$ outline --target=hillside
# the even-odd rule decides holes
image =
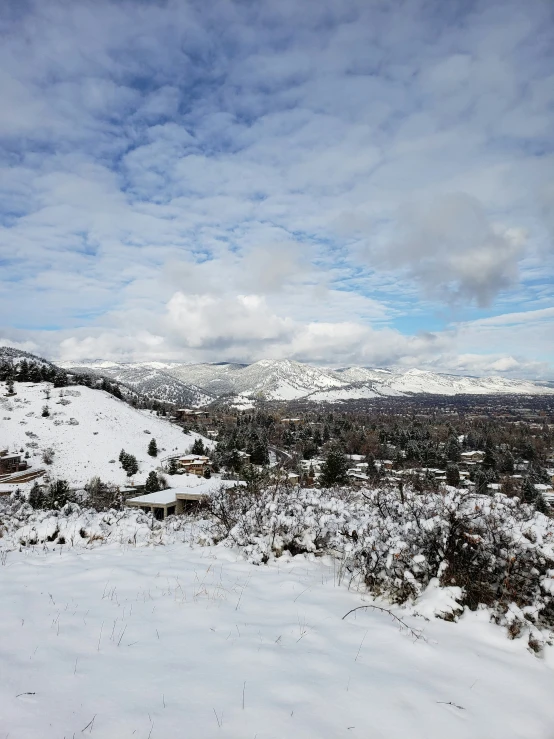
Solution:
[[[142,482],[149,471],[156,468],[158,462],[147,454],[147,446],[151,438],[156,438],[160,458],[172,452],[188,450],[196,438],[195,434],[183,434],[182,429],[148,411],[140,411],[103,391],[80,386],[55,389],[48,383],[35,384],[15,382],[16,395],[12,397],[0,396],[0,449],[29,451],[29,463],[33,468],[44,467],[51,478],[64,478],[73,486],[82,486],[95,474],[108,483],[125,484],[130,481],[118,462],[118,456],[122,446],[129,453],[135,455],[139,463],[139,473],[133,478],[135,483]],[[51,448],[54,452],[52,465],[45,465],[42,459],[43,450]],[[42,417],[42,407],[49,406],[50,417]],[[51,398],[45,398],[48,390]]]
[[[192,384],[188,384],[169,374],[161,368],[138,364],[129,365],[100,362],[76,364],[70,362],[60,363],[63,368],[76,374],[84,373],[107,377],[120,383],[149,398],[172,403],[186,407],[199,407],[214,401],[214,396]]]

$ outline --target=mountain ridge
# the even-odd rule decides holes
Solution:
[[[77,363],[63,362],[59,366],[74,371],[79,368],[106,373],[123,382],[129,383],[144,394],[149,395],[148,387],[145,392],[143,381],[147,376],[151,383],[158,384],[165,378],[166,384],[172,378],[192,390],[194,405],[204,405],[215,399],[236,396],[243,398],[287,401],[303,398],[315,401],[323,401],[390,396],[481,394],[520,394],[525,395],[552,394],[554,389],[550,384],[537,381],[507,378],[500,375],[480,377],[433,372],[415,368],[403,370],[354,366],[335,368],[319,367],[289,359],[279,360],[264,359],[250,364],[230,363],[167,363],[155,362],[121,363],[98,360]],[[135,374],[135,380],[130,379]]]

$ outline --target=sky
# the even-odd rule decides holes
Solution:
[[[3,0],[0,11],[0,342],[58,360],[171,361],[251,361],[286,358],[328,366],[364,365],[554,380],[554,4],[549,0],[302,0],[185,0],[173,1]]]

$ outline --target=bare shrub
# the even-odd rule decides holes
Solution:
[[[45,449],[44,448],[42,455],[42,459],[45,464],[51,465],[53,462],[55,454],[54,450],[50,447]]]
[[[366,491],[291,489],[276,485],[255,493],[245,489],[234,491],[220,490],[209,502],[209,510],[215,518],[217,536],[240,546],[251,561],[260,563],[287,550],[294,554],[306,552],[333,553],[339,556],[350,579],[395,603],[402,603],[417,598],[430,583],[444,587],[455,587],[460,608],[476,609],[481,604],[490,608],[498,622],[509,626],[512,638],[523,629],[554,629],[554,522],[521,501],[501,494],[491,496],[450,489],[437,492],[418,493],[411,489],[381,489]]]

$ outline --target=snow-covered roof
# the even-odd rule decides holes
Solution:
[[[167,489],[127,499],[126,503],[131,503],[151,505],[170,505],[176,502],[175,490],[171,489]]]
[[[196,478],[196,485],[192,479],[189,484],[176,488],[170,489],[174,496],[189,496],[191,495],[208,496],[213,494],[222,488],[229,488],[245,486],[247,484],[243,481],[231,480],[223,480],[219,478],[202,479],[195,476],[191,476]]]

